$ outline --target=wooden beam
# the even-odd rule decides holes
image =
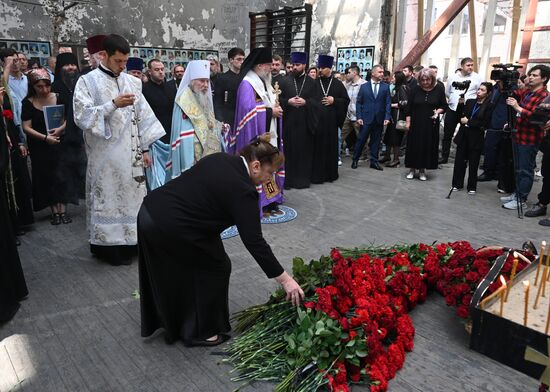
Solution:
[[[527,66],[528,62],[533,32],[537,9],[538,4],[538,0],[530,0],[529,5],[525,21],[525,30],[523,34],[522,41],[522,47],[521,45],[519,64],[524,65],[520,72],[524,73],[527,72]]]
[[[497,6],[497,0],[489,0],[488,6],[486,14],[485,24],[483,32],[483,42],[481,56],[480,69],[486,74],[481,76],[487,77],[489,61],[491,49],[492,38],[493,36],[495,19]]]
[[[519,21],[521,13],[521,0],[513,0],[512,19],[511,45],[509,56],[509,61],[510,63],[514,62],[515,51],[517,40],[519,25]]]
[[[416,63],[421,56],[462,10],[467,5],[469,0],[453,0],[441,15],[424,35],[411,50],[401,61],[395,69],[398,70],[402,69],[406,65]]]
[[[475,14],[475,7],[474,0],[470,0],[468,4],[468,11],[470,43],[471,51],[471,56],[474,62],[474,71],[478,73],[478,62],[477,45],[476,41],[477,37],[476,33]]]
[[[417,0],[417,43],[423,37],[424,33],[424,0]]]

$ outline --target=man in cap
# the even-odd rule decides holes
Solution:
[[[312,183],[322,183],[327,181],[332,182],[338,178],[338,129],[341,128],[345,119],[350,100],[345,87],[342,82],[332,76],[332,70],[334,59],[332,56],[324,55],[318,55],[319,78],[315,81],[319,86],[317,98],[321,101],[319,113],[319,123],[314,137],[313,150],[313,158]]]
[[[235,114],[235,122],[228,138],[229,152],[236,154],[254,139],[260,137],[282,150],[281,129],[281,119],[283,111],[271,83],[271,73],[272,57],[271,48],[254,48],[244,62],[241,68],[242,80],[237,91]],[[278,211],[277,205],[283,202],[282,190],[284,185],[284,170],[279,170],[272,179],[257,188],[260,195],[260,207],[268,214]]]
[[[214,113],[210,83],[210,63],[206,60],[194,60],[189,62],[177,92],[173,113],[171,147],[171,159],[167,165],[167,171],[171,178],[176,178],[184,171],[188,169],[203,157],[221,151],[221,143],[222,123],[216,120]]]
[[[129,57],[126,65],[126,69],[127,73],[139,79],[144,83],[148,82],[147,81],[147,77],[143,74],[143,70],[144,64],[143,59],[142,59],[138,57]]]
[[[102,43],[106,35],[94,35],[96,36],[89,37],[86,41],[86,46],[89,56],[89,62],[91,67],[90,71],[96,69],[104,58],[105,57],[105,53],[102,48]]]
[[[83,134],[82,130],[75,124],[73,108],[73,97],[75,86],[80,75],[78,65],[78,60],[74,54],[66,52],[58,55],[56,59],[55,74],[55,79],[52,85],[52,91],[58,94],[58,104],[64,105],[65,109],[66,126],[64,133],[64,137],[60,146],[62,150],[59,164],[62,169],[63,182],[65,181],[69,199],[78,201],[85,198],[86,164],[86,158]]]
[[[284,130],[283,135],[285,151],[285,189],[296,188],[300,189],[309,187],[311,179],[313,159],[313,139],[318,123],[318,118],[317,114],[320,104],[318,97],[320,87],[317,82],[306,74],[307,56],[305,52],[292,52],[291,56],[292,70],[286,77],[280,79],[281,91],[281,105],[285,114],[283,120]]]
[[[157,59],[153,59],[148,62],[149,81],[143,85],[143,94],[157,118],[161,123],[166,133],[160,140],[164,143],[170,143],[170,135],[172,124],[172,114],[174,105],[175,95],[172,90],[168,88],[165,79],[165,68],[163,62]]]
[[[130,52],[130,46],[124,38],[118,35],[113,34],[106,37],[101,44],[106,55],[96,69],[78,79],[75,90],[73,106],[75,123],[84,133],[88,164],[86,185],[88,230],[92,253],[114,265],[129,264],[137,250],[137,232],[136,227],[137,214],[142,200],[146,193],[143,168],[150,166],[149,146],[165,134],[163,127],[154,114],[142,93],[142,84],[140,80],[123,72]]]

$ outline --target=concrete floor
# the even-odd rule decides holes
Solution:
[[[230,391],[240,386],[230,381],[229,367],[221,362],[220,349],[185,348],[182,344],[167,346],[161,336],[143,340],[140,336],[139,301],[132,295],[138,287],[137,265],[114,267],[103,264],[91,257],[86,239],[83,207],[71,207],[74,223],[51,227],[46,213],[38,214],[35,229],[23,237],[20,252],[30,294],[13,320],[0,327],[0,391]],[[356,171],[349,168],[350,161],[346,159],[337,182],[287,192],[287,204],[298,211],[299,217],[290,223],[263,226],[265,236],[277,256],[286,267],[290,267],[292,257],[316,258],[329,253],[331,246],[357,246],[371,243],[422,242],[468,240],[475,245],[504,245],[518,248],[527,238],[538,244],[544,239],[550,240],[548,229],[538,225],[535,218],[518,219],[515,212],[501,209],[495,182],[479,184],[477,195],[471,197],[463,191],[446,200],[453,166],[447,164],[440,170],[428,172],[429,182],[405,179],[406,169],[385,169],[382,173],[368,168],[365,162]],[[389,385],[389,391],[536,391],[537,381],[468,349],[468,336],[459,320],[438,294],[434,293],[411,314],[416,327],[415,350],[407,356],[404,367]],[[230,293],[231,312],[265,301],[276,285],[266,278],[243,246],[239,237],[224,241],[233,263]],[[273,384],[254,384],[241,389],[245,391],[265,391],[273,389]],[[535,202],[541,181],[535,183],[531,199]],[[358,391],[368,389],[353,387]]]

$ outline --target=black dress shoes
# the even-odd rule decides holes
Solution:
[[[356,169],[358,166],[358,162],[357,160],[353,160],[351,166],[352,169]]]
[[[482,182],[486,182],[495,180],[495,178],[494,177],[490,175],[485,172],[478,176],[478,177],[477,181]]]
[[[376,170],[383,171],[383,169],[380,165],[379,163],[371,163],[370,166],[370,168],[372,168]]]

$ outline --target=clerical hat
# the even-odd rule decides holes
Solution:
[[[72,53],[68,52],[64,52],[57,55],[56,60],[55,72],[54,73],[56,78],[60,77],[62,68],[63,66],[71,64],[76,66],[78,70],[78,67],[79,69],[77,57]]]
[[[129,57],[127,61],[126,68],[127,72],[128,71],[136,70],[142,72],[143,70],[144,65],[144,61],[140,58],[136,57]]]
[[[334,62],[334,58],[333,56],[325,55],[319,55],[318,58],[317,64],[318,68],[332,68]]]
[[[106,35],[97,35],[90,37],[86,40],[86,44],[88,51],[90,54],[94,54],[102,50],[102,43]]]
[[[304,52],[292,52],[291,55],[291,61],[289,61],[293,64],[307,64],[307,54]]]

